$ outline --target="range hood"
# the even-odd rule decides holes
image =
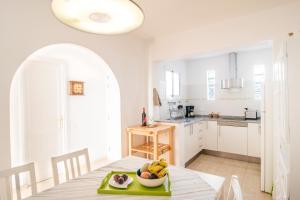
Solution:
[[[221,89],[238,89],[243,88],[243,83],[244,85],[243,78],[238,78],[237,73],[238,68],[237,63],[237,53],[233,52],[231,53],[229,53],[229,75],[230,75],[229,79],[227,79],[221,80]]]

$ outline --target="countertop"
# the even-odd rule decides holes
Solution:
[[[195,123],[201,121],[209,121],[226,122],[230,122],[249,123],[256,123],[260,124],[260,119],[254,120],[246,120],[242,117],[236,116],[221,116],[218,118],[211,118],[206,115],[199,115],[192,118],[185,118],[173,119],[169,119],[157,120],[157,122],[162,122],[171,123],[180,124],[184,123],[184,125],[187,125]]]

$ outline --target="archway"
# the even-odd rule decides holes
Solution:
[[[118,82],[112,71],[102,58],[92,51],[84,47],[72,44],[54,44],[40,49],[33,53],[23,62],[15,74],[11,86],[10,102],[11,122],[11,147],[12,165],[18,165],[27,162],[35,161],[37,166],[37,174],[39,181],[51,176],[51,169],[45,169],[45,166],[50,166],[50,158],[51,154],[60,154],[87,147],[90,152],[91,161],[107,158],[113,160],[121,158],[121,129],[120,92]],[[70,80],[80,81],[84,82],[84,95],[80,96],[71,96],[68,92]]]

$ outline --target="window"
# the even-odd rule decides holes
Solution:
[[[262,96],[262,85],[265,79],[265,66],[263,65],[258,65],[254,66],[254,99],[259,100],[261,100]]]
[[[215,100],[215,82],[216,84],[215,75],[215,71],[213,70],[208,70],[207,73],[207,100]]]
[[[168,97],[172,97],[172,98],[180,95],[180,81],[179,74],[177,72],[171,71],[166,71],[166,96]]]

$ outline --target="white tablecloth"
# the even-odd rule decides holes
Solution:
[[[180,199],[185,200],[190,199],[209,200],[216,199],[219,191],[217,191],[205,181],[201,177],[198,172],[182,168],[171,166],[169,168],[171,183],[172,197],[146,196],[124,195],[117,195],[97,194],[97,189],[100,185],[102,180],[107,174],[109,172],[113,170],[135,171],[143,165],[147,160],[140,158],[132,157],[128,157],[94,171],[80,177],[54,187],[29,198],[27,200],[96,200],[104,199],[106,200],[119,199],[149,200],[158,199]]]

